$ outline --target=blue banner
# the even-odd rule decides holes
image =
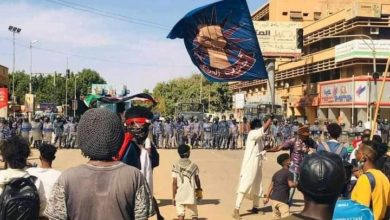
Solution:
[[[247,4],[245,0],[224,0],[201,7],[193,10],[184,16],[173,28],[167,37],[171,39],[183,38],[187,50],[193,62],[208,80],[216,82],[239,81],[244,81],[268,78],[262,55]]]

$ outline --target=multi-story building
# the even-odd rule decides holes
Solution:
[[[300,56],[290,56],[286,54],[279,57],[273,56],[275,63],[274,83],[275,87],[275,102],[282,107],[284,115],[308,120],[312,122],[316,119],[344,122],[348,127],[358,119],[365,121],[373,116],[373,105],[378,99],[381,77],[376,85],[372,76],[375,70],[382,75],[387,59],[390,55],[390,2],[386,0],[352,0],[338,1],[334,0],[322,1],[298,1],[294,0],[281,2],[276,0],[271,0],[252,15],[253,20],[286,21],[300,22],[303,28],[304,44]],[[254,80],[256,81],[231,83],[230,88],[235,94],[244,93],[246,102],[262,100],[269,101],[270,92],[266,80]],[[386,86],[385,93],[380,103],[381,109],[380,116],[390,118],[390,79]],[[266,52],[264,52],[265,57],[269,57]],[[237,108],[235,112],[241,112]]]
[[[8,87],[8,68],[4,66],[0,65],[0,87]]]

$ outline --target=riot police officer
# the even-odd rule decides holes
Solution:
[[[210,149],[212,144],[212,125],[210,121],[206,118],[205,117],[203,124],[203,140],[202,142],[203,148],[208,149]]]
[[[77,132],[77,126],[78,126],[77,122],[75,118],[71,118],[68,124],[69,133],[68,136],[68,147],[73,148],[75,148]]]
[[[211,129],[212,141],[212,145],[213,149],[219,149],[219,138],[220,140],[219,131],[219,119],[220,118],[216,117],[213,119],[213,123]]]
[[[387,144],[389,143],[389,138],[390,124],[387,118],[385,119],[384,120],[384,121],[381,128],[382,128],[381,134],[382,132],[382,138],[384,143]]]
[[[226,120],[226,116],[224,115],[223,114],[221,119],[222,119],[219,123],[218,128],[218,132],[220,136],[219,145],[218,147],[222,149],[227,149],[228,147],[229,129],[229,128],[228,124]]]
[[[310,126],[310,133],[312,137],[315,141],[319,141],[319,139],[322,133],[321,128],[320,128],[318,120],[315,120],[313,125]]]
[[[164,144],[165,148],[169,148],[167,149],[173,148],[175,147],[175,143],[174,128],[173,123],[172,125],[171,120],[168,116],[164,124]]]
[[[191,146],[195,147],[199,147],[200,146],[199,141],[200,143],[201,131],[200,124],[197,116],[195,116],[190,124],[190,136]]]
[[[181,145],[185,143],[184,138],[184,125],[183,116],[181,116],[176,118],[176,122],[174,126],[174,129],[176,133],[175,139],[176,137],[176,143],[179,145]]]

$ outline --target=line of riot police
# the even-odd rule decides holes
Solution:
[[[64,118],[59,115],[55,117],[54,115],[46,116],[41,116],[35,115],[31,121],[26,117],[16,117],[10,116],[7,121],[5,118],[0,118],[0,140],[8,138],[12,136],[17,135],[22,137],[34,148],[38,148],[41,143],[46,143],[53,144],[59,148],[76,148],[77,124],[78,126],[77,119],[72,117]]]
[[[213,118],[211,116],[200,119],[196,117],[190,117],[189,119],[185,119],[183,115],[175,118],[168,117],[163,120],[159,118],[154,121],[151,126],[151,134],[154,142],[158,148],[168,148],[166,149],[176,148],[181,144],[186,144],[190,145],[194,148],[215,149],[237,149],[239,144],[238,141],[240,132],[239,131],[239,125],[233,115],[230,115],[228,121],[225,115],[222,115],[220,120],[218,116]],[[249,131],[249,126],[246,133],[246,135]]]
[[[191,117],[186,119],[182,116],[174,118],[168,117],[163,120],[159,118],[153,121],[151,135],[155,144],[160,148],[172,149],[181,144],[190,144],[193,148],[216,149],[236,149],[240,148],[245,149],[246,138],[249,132],[249,123],[245,117],[239,123],[231,113],[227,120],[225,115],[212,118],[212,116],[206,117],[201,120],[196,117]],[[268,147],[280,145],[291,138],[296,137],[298,129],[302,124],[298,120],[284,119],[279,121],[275,118],[271,127],[263,139]],[[355,139],[358,139],[366,128],[362,121],[359,121],[357,125],[347,129],[344,123],[339,123],[343,130],[340,138],[340,142],[347,146],[351,145]],[[307,120],[303,124],[309,127],[311,137],[317,142],[328,140],[328,133],[326,128],[329,123],[326,119],[321,125],[317,119],[310,125]],[[389,135],[390,125],[388,119],[378,121],[378,131],[387,144],[389,141]]]

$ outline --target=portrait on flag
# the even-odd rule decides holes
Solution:
[[[208,80],[216,82],[235,81],[243,81],[267,78],[267,74],[262,56],[247,4],[245,0],[224,0],[194,10],[190,12],[176,24],[167,37],[172,39],[179,38],[183,38],[187,50],[193,63],[195,64]]]

